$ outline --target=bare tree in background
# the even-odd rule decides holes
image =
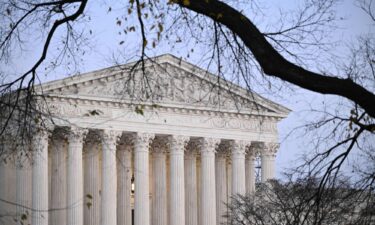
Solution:
[[[229,0],[222,1],[216,0],[130,0],[122,3],[120,14],[115,21],[123,35],[136,34],[140,37],[137,68],[144,71],[145,61],[152,50],[166,44],[172,46],[180,42],[198,47],[186,50],[193,56],[202,45],[206,50],[206,68],[219,76],[245,86],[251,91],[254,85],[263,85],[266,90],[270,84],[285,89],[290,84],[318,93],[338,96],[334,107],[314,110],[322,117],[304,126],[313,138],[317,151],[310,154],[303,165],[292,171],[299,176],[314,176],[320,178],[315,194],[317,207],[322,202],[318,201],[327,189],[336,185],[334,181],[351,152],[358,148],[363,154],[374,152],[375,112],[375,69],[374,33],[360,37],[357,43],[352,43],[352,53],[345,62],[337,61],[332,62],[332,67],[338,68],[335,74],[329,70],[313,71],[312,61],[317,59],[320,52],[329,50],[325,37],[328,31],[334,28],[337,19],[334,13],[337,1],[333,0],[307,0],[293,12],[280,12],[278,19],[272,23],[273,15],[267,15],[257,1],[248,2]],[[53,69],[67,59],[77,64],[77,57],[85,52],[82,46],[88,41],[92,31],[83,28],[93,15],[87,9],[88,0],[27,1],[3,0],[0,3],[0,62],[4,64],[14,59],[18,53],[26,50],[30,34],[36,35],[43,43],[40,55],[35,62],[26,72],[12,76],[5,76],[4,70],[0,72],[4,76],[0,88],[0,133],[4,134],[10,122],[18,124],[23,129],[31,122],[40,122],[44,115],[39,115],[35,100],[44,96],[37,96],[34,88],[45,69]],[[363,184],[362,190],[373,191],[375,176],[374,172],[355,181]],[[357,4],[374,21],[373,0],[357,0]],[[52,44],[56,47],[53,57],[50,55]],[[110,5],[107,13],[115,13]],[[361,167],[356,167],[356,171],[366,171]]]
[[[374,223],[375,219],[374,209],[375,205],[367,205],[362,203],[370,199],[374,202],[374,193],[364,193],[352,188],[350,184],[346,180],[341,177],[335,180],[335,187],[332,187],[320,196],[320,206],[316,208],[316,202],[315,193],[319,186],[319,179],[309,177],[302,180],[294,180],[283,181],[273,180],[266,184],[261,184],[254,195],[246,196],[234,196],[229,207],[229,212],[227,216],[233,225],[292,225],[296,224],[303,225],[315,225],[332,224],[349,225],[356,224],[369,225]]]

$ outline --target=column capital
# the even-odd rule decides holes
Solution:
[[[248,148],[247,150],[246,157],[247,159],[251,159],[254,160],[257,155],[261,153],[261,152],[264,148],[264,143],[260,142],[251,142],[251,144]]]
[[[247,160],[251,160],[254,161],[257,155],[257,153],[250,150],[248,150],[245,156],[245,157]]]
[[[221,158],[225,158],[229,157],[231,152],[230,149],[231,149],[230,142],[226,141],[224,141],[220,143],[217,148],[217,155]]]
[[[169,143],[166,137],[157,137],[153,140],[152,145],[152,154],[156,155],[157,154],[164,154],[166,153],[169,146]]]
[[[95,131],[92,130],[86,135],[85,140],[83,150],[85,154],[99,154],[99,153],[101,146],[101,137],[99,131],[95,130]]]
[[[221,140],[216,138],[200,138],[199,140],[200,146],[200,150],[201,154],[213,152],[214,153],[216,152],[216,148],[217,148]]]
[[[269,143],[265,143],[264,146],[263,150],[261,152],[262,155],[267,156],[271,156],[275,157],[278,150],[280,146],[280,144],[275,142],[267,142]]]
[[[149,147],[152,139],[154,139],[155,135],[150,133],[137,133],[132,135],[133,140],[135,149],[138,151],[140,151],[146,149],[148,150]]]
[[[119,150],[127,151],[131,152],[134,147],[135,137],[135,135],[122,135],[122,136],[119,141]]]
[[[32,149],[36,149],[37,150],[42,148],[44,144],[45,145],[48,144],[48,139],[50,135],[50,132],[46,130],[42,129],[40,129],[35,132],[32,138]]]
[[[185,157],[188,158],[196,158],[198,155],[200,147],[198,142],[197,140],[193,140],[191,138],[186,147],[186,152]]]
[[[69,132],[67,136],[68,140],[69,143],[76,142],[84,143],[83,142],[83,140],[86,136],[88,132],[88,130],[83,128],[75,127],[70,127],[70,128]]]
[[[36,120],[37,122],[33,121],[35,122],[32,124],[31,132],[36,133],[42,131],[53,132],[54,128],[55,130],[55,125],[53,124],[51,120],[44,118],[40,118]]]
[[[85,138],[85,144],[88,145],[93,145],[97,146],[101,139],[101,135],[99,131],[95,131],[91,130],[90,133],[89,131]]]
[[[187,145],[190,138],[191,137],[179,135],[171,135],[173,136],[168,136],[168,140],[170,147],[170,152],[183,152],[185,149],[186,145]]]
[[[116,145],[120,138],[122,133],[122,131],[108,130],[107,128],[106,130],[102,130],[100,133],[101,141],[102,139],[103,144],[108,145]]]
[[[65,127],[57,127],[53,130],[52,135],[51,142],[56,142],[58,143],[62,141],[63,140],[67,140],[68,138],[69,130]]]
[[[24,146],[17,143],[16,146],[15,164],[16,168],[21,169],[26,167],[24,166],[28,166],[29,159],[30,157],[30,153],[24,149]]]
[[[231,150],[232,157],[233,156],[245,156],[246,153],[246,149],[249,144],[249,142],[248,141],[240,140],[230,140]]]

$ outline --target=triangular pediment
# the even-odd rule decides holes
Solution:
[[[288,109],[248,91],[230,82],[226,81],[191,64],[183,61],[171,55],[162,55],[146,62],[145,67],[145,73],[143,73],[140,64],[136,68],[134,63],[118,66],[84,74],[74,76],[44,84],[40,87],[47,96],[77,98],[91,100],[136,103],[145,103],[165,107],[176,107],[180,108],[210,110],[226,112],[235,112],[249,114],[261,114],[274,116],[283,118],[289,113]]]

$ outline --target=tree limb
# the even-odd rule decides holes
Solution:
[[[371,117],[375,118],[375,95],[350,79],[329,76],[309,71],[285,59],[280,53],[275,50],[271,44],[267,41],[265,37],[251,21],[251,20],[240,12],[228,5],[218,0],[188,0],[173,0],[173,2],[183,7],[195,12],[206,16],[224,25],[241,38],[244,43],[251,51],[263,70],[265,74],[279,78],[306,89],[323,94],[331,94],[344,97],[360,105]]]

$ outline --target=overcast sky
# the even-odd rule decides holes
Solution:
[[[280,123],[279,127],[282,146],[277,157],[277,172],[279,177],[283,168],[289,168],[297,165],[293,162],[298,161],[300,155],[311,150],[308,146],[310,140],[303,140],[303,138],[293,138],[284,139],[285,135],[289,134],[292,129],[305,123],[308,118],[315,115],[309,111],[314,106],[313,108],[317,109],[324,104],[325,106],[330,105],[330,102],[341,101],[343,100],[337,97],[325,96],[300,89],[296,89],[296,93],[285,99],[277,100],[293,110],[289,117]],[[335,32],[333,38],[342,44],[337,46],[336,51],[340,54],[344,55],[348,53],[347,48],[349,44],[355,41],[358,35],[371,32],[374,33],[374,25],[363,11],[354,5],[353,1],[344,0],[337,9],[337,16],[344,18]]]
[[[93,32],[89,42],[92,49],[88,50],[80,59],[78,72],[86,72],[110,66],[114,63],[113,58],[117,58],[121,54],[125,55],[127,59],[134,58],[134,47],[132,47],[135,41],[132,37],[125,37],[118,34],[119,29],[116,23],[116,18],[121,9],[112,4],[112,12],[108,14],[108,5],[104,3],[95,5],[89,3],[88,7],[88,11],[91,15],[91,21],[84,26]],[[281,122],[279,126],[281,147],[277,157],[276,169],[277,167],[278,177],[282,168],[294,166],[294,162],[303,151],[307,150],[306,145],[308,141],[294,136],[285,140],[286,135],[294,128],[303,124],[312,112],[309,112],[311,105],[318,106],[323,102],[335,101],[338,99],[312,93],[298,88],[294,88],[276,96],[265,92],[261,94],[293,110],[289,117]],[[344,19],[339,23],[339,29],[335,30],[332,35],[332,39],[340,43],[335,50],[337,54],[343,55],[347,53],[345,46],[356,38],[359,34],[373,31],[374,26],[370,25],[370,21],[360,9],[354,5],[353,1],[345,0],[338,5],[336,14]],[[35,61],[39,55],[41,50],[40,42],[44,37],[33,39],[31,34],[29,41],[31,47],[21,54],[20,53],[17,61],[6,65],[0,65],[4,68],[11,74],[16,74],[29,68]],[[280,1],[275,0],[271,1],[265,1],[264,8],[275,13],[278,7],[286,9],[293,9],[298,4],[298,0],[286,0]],[[177,56],[186,58],[186,49],[183,42],[182,47],[173,49],[166,47],[161,47],[148,54],[156,54],[171,53]],[[41,76],[42,81],[52,80],[64,77],[72,73],[73,69],[69,70],[65,67],[62,67],[57,70],[50,72],[45,76]],[[199,56],[192,54],[188,61],[196,64],[199,60]],[[51,51],[49,56],[52,57],[55,53]],[[121,45],[118,44],[122,41],[126,41]],[[313,70],[318,68],[308,68]]]

